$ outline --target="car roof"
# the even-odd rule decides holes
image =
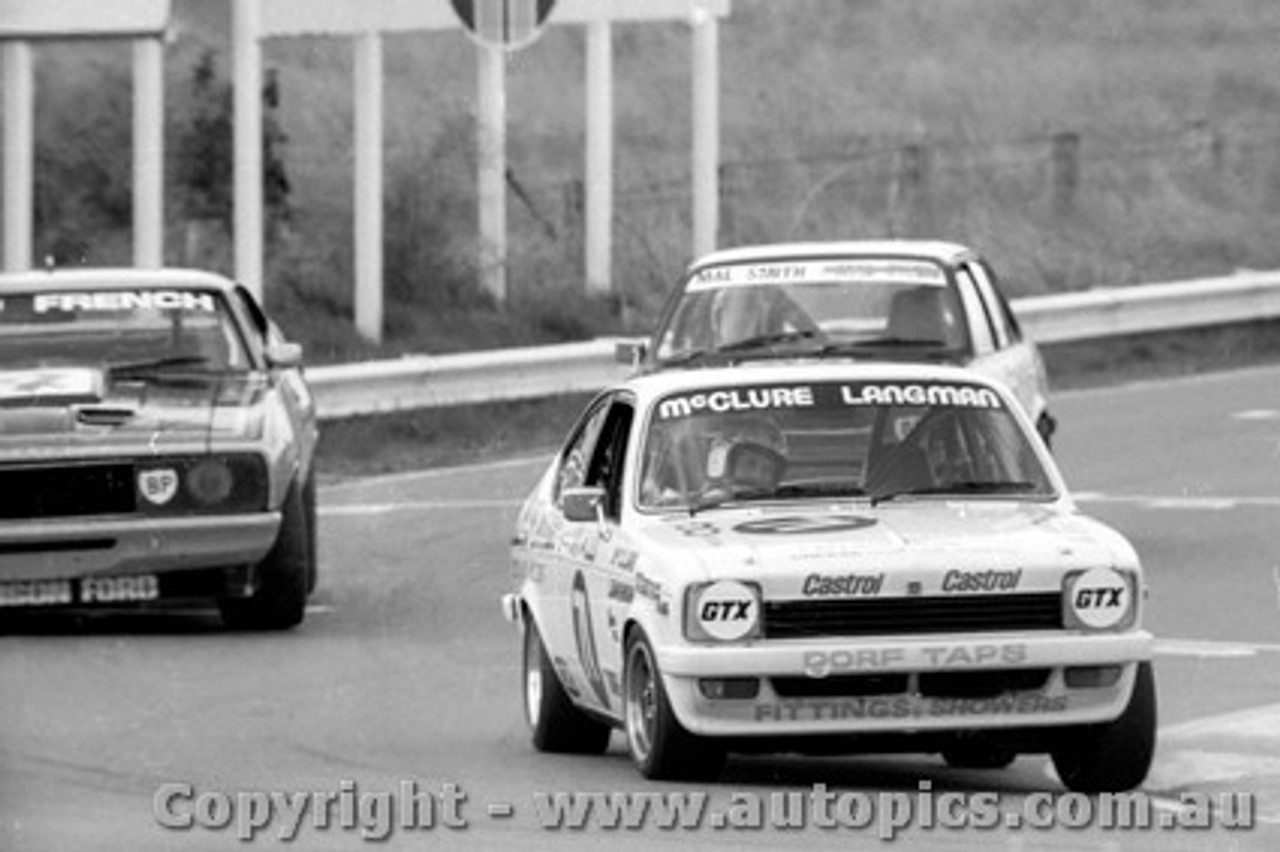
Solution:
[[[128,267],[74,267],[0,274],[0,291],[37,290],[44,292],[65,292],[91,288],[99,290],[125,290],[154,288],[231,291],[237,286],[235,282],[221,275],[201,270],[174,268],[147,269]]]
[[[918,258],[944,263],[952,263],[976,253],[968,247],[954,242],[930,240],[884,239],[880,240],[860,240],[770,243],[742,246],[714,251],[699,257],[690,265],[690,269],[710,265],[759,261],[774,261],[784,258],[791,259],[828,258],[833,256],[904,257]]]
[[[657,399],[675,393],[712,387],[731,387],[763,384],[821,382],[964,382],[994,389],[1006,400],[1008,391],[998,382],[967,368],[952,365],[859,361],[821,362],[794,360],[767,360],[743,365],[662,371],[636,375],[614,387],[632,391],[643,408]]]

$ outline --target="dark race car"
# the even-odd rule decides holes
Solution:
[[[247,289],[215,274],[179,270],[84,269],[0,275],[0,620],[17,609],[104,608],[215,600],[228,627],[284,629],[303,621],[307,597],[316,585],[315,409],[301,370],[301,347],[286,341]]]

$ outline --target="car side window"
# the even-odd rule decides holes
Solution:
[[[588,466],[584,484],[602,486],[605,492],[605,503],[604,508],[606,517],[616,519],[620,516],[622,492],[627,450],[633,417],[633,408],[628,401],[614,400],[606,416]]]
[[[557,507],[561,507],[562,495],[565,489],[578,487],[586,484],[588,461],[603,426],[609,409],[608,400],[601,400],[587,412],[583,416],[561,454],[553,494],[553,501]]]
[[[991,320],[972,275],[967,265],[957,269],[956,276],[959,293],[969,323],[974,354],[979,356],[992,352],[996,345]]]
[[[1011,314],[1006,303],[999,292],[988,269],[981,263],[966,264],[972,276],[991,323],[997,348],[1002,349],[1018,341],[1020,337],[1015,323],[1011,323]]]

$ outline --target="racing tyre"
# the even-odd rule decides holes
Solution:
[[[670,706],[651,646],[642,632],[636,631],[628,638],[624,674],[624,716],[628,747],[634,763],[645,777],[658,780],[713,780],[719,775],[726,757],[724,749],[707,739],[690,733],[679,723]]]
[[[600,754],[607,748],[612,728],[588,716],[572,704],[548,656],[532,617],[527,617],[524,635],[523,689],[526,719],[532,732],[532,742],[538,751],[559,753]]]
[[[1053,764],[1064,785],[1072,791],[1087,793],[1120,792],[1136,788],[1146,777],[1154,756],[1157,719],[1157,705],[1155,683],[1151,663],[1143,662],[1139,666],[1133,691],[1124,713],[1113,722],[1081,728],[1071,732],[1052,751]]]
[[[303,492],[304,513],[306,521],[307,535],[307,559],[308,571],[306,581],[306,592],[309,597],[314,591],[318,583],[317,515],[316,484],[314,474],[306,480]]]
[[[231,629],[280,630],[294,627],[304,619],[308,585],[314,573],[310,528],[305,499],[306,485],[301,486],[295,481],[290,487],[283,506],[281,526],[273,547],[259,565],[257,573],[258,587],[248,598],[226,598],[219,601],[219,607],[224,624]]]

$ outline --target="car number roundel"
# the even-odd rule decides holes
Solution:
[[[606,708],[611,707],[599,662],[591,616],[586,583],[583,573],[579,570],[574,577],[571,596],[573,627],[577,649],[584,676],[601,705]]]

